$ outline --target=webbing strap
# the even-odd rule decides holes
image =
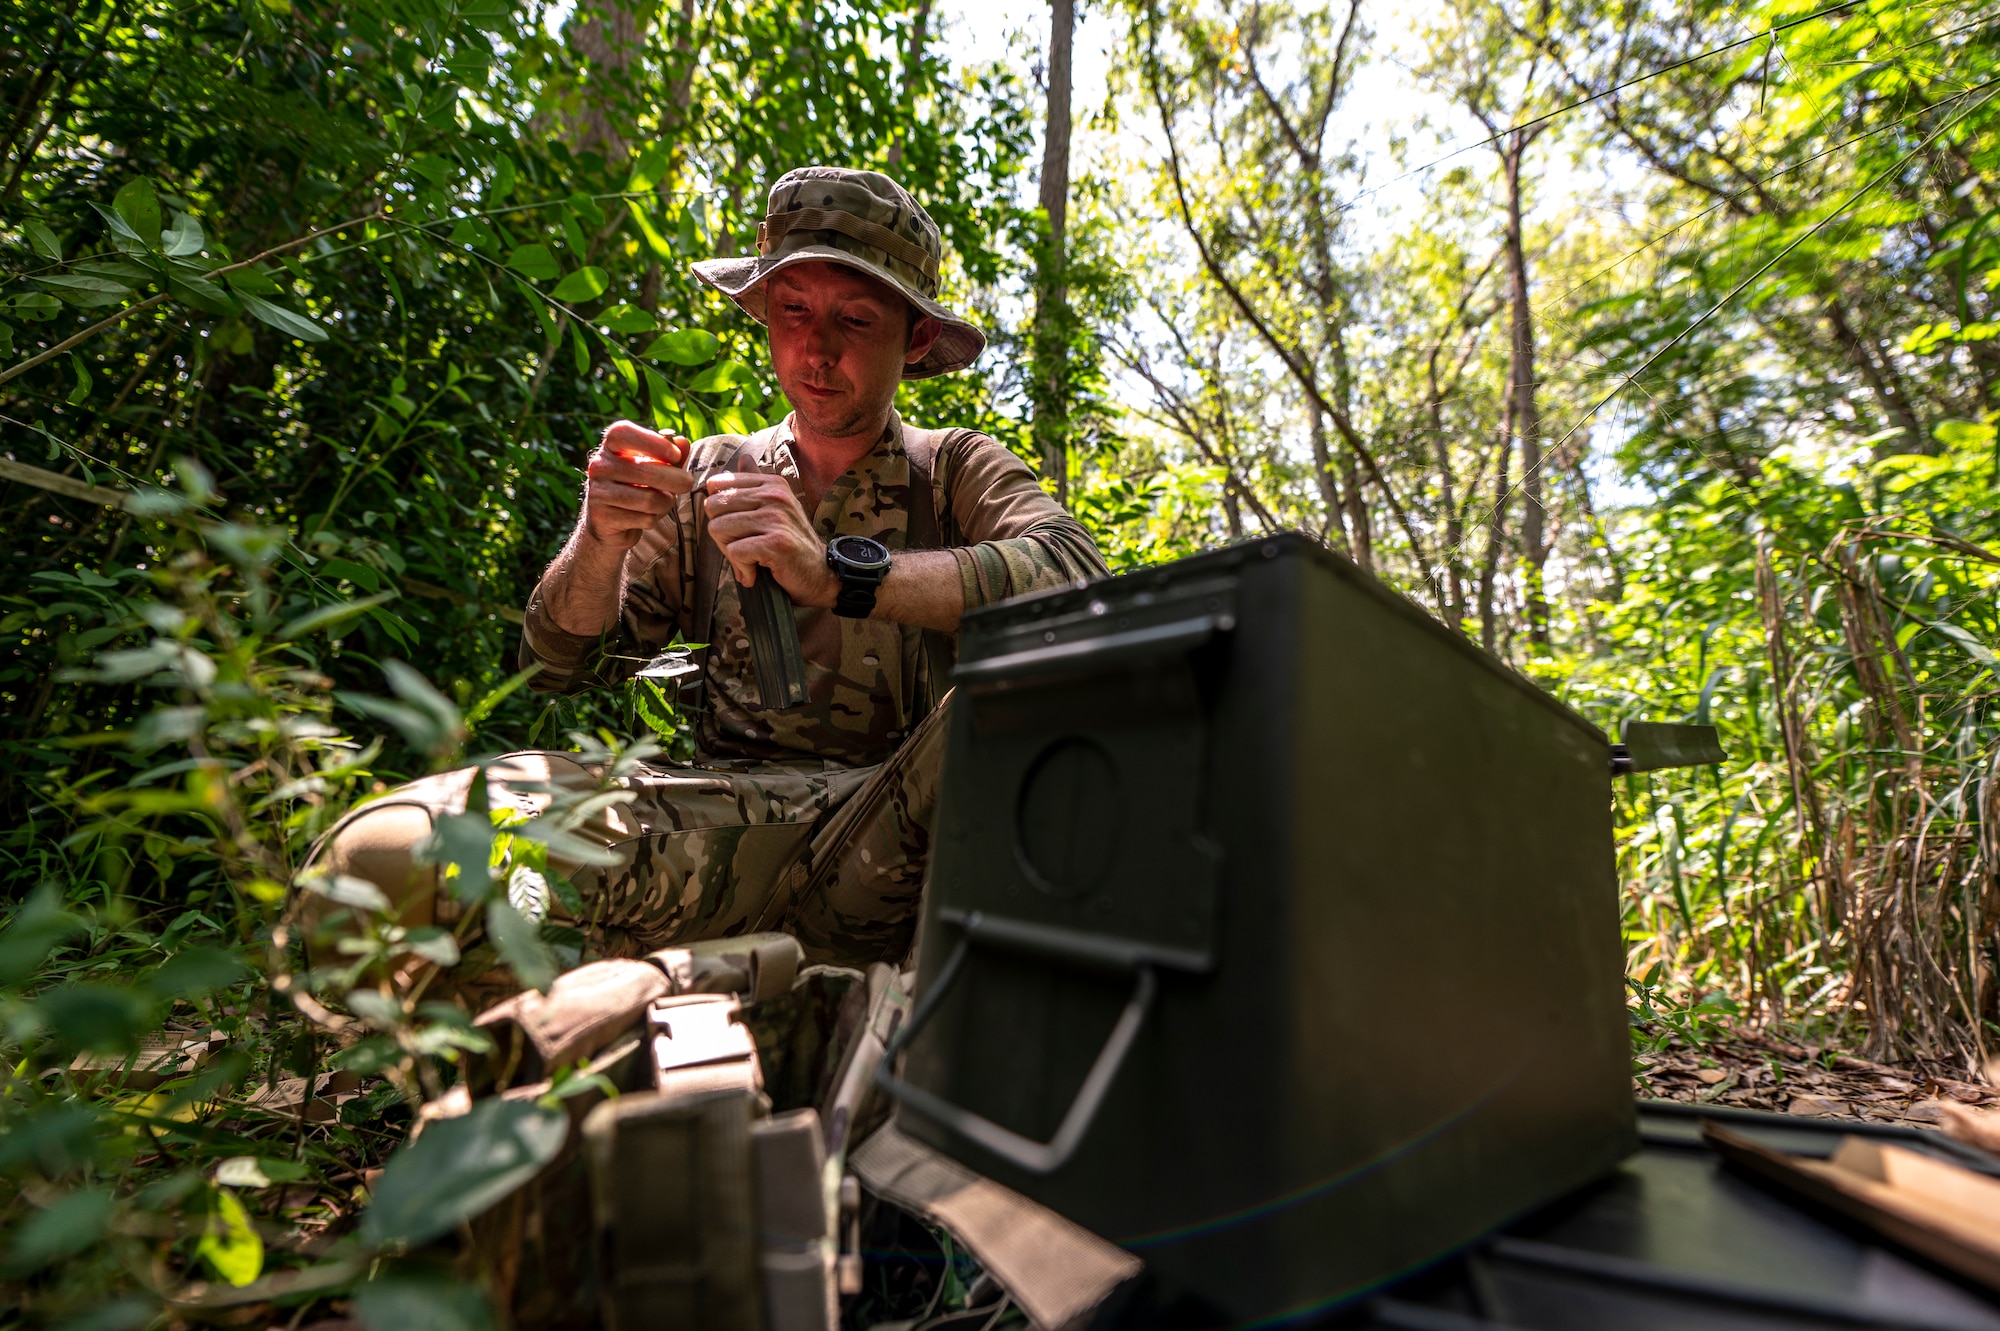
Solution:
[[[922,247],[888,228],[842,211],[817,208],[806,208],[767,216],[759,225],[758,246],[760,254],[768,254],[778,247],[785,235],[794,230],[819,230],[834,231],[884,251],[890,257],[916,268],[924,274],[932,289],[923,294],[934,294],[938,273],[937,259]]]
[[[946,549],[957,542],[944,539],[950,511],[948,493],[951,446],[976,432],[962,429],[944,431],[904,428],[904,447],[911,474],[906,549]],[[919,631],[919,695],[912,717],[912,726],[929,714],[942,696],[955,653],[948,636],[928,629]]]
[[[869,1138],[850,1158],[852,1169],[869,1190],[941,1227],[958,1239],[1040,1328],[1051,1331],[1084,1326],[1109,1297],[1144,1270],[1140,1259],[1045,1207],[905,1135],[893,1121]]]

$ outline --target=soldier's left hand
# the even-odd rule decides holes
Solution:
[[[759,564],[769,570],[798,606],[832,607],[839,593],[838,579],[827,567],[825,546],[785,477],[760,473],[716,473],[707,478],[705,505],[709,531],[728,560],[740,585],[753,585]]]

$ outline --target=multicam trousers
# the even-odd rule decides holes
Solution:
[[[551,850],[550,867],[579,889],[582,919],[551,900],[548,921],[580,930],[583,959],[638,956],[668,946],[776,928],[798,937],[809,962],[864,966],[872,961],[901,962],[912,946],[936,805],[949,698],[917,727],[888,761],[875,767],[743,762],[648,767],[615,783],[636,798],[601,809],[575,831],[617,857],[610,867],[581,865]],[[416,852],[440,815],[463,811],[477,769],[460,769],[409,783],[354,812],[331,832],[311,868],[373,881],[404,907],[404,923],[458,924],[460,906]],[[537,751],[509,755],[487,767],[489,802],[538,815],[561,793],[595,791],[602,775],[565,754]]]

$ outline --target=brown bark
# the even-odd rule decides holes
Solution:
[[[599,152],[609,161],[621,161],[629,152],[629,144],[613,125],[613,117],[626,92],[626,75],[645,38],[636,13],[617,0],[593,0],[593,7],[578,16],[569,29],[569,43],[590,65],[589,79],[579,113],[569,123],[569,139],[576,152]]]
[[[1065,234],[1070,172],[1071,107],[1071,58],[1075,15],[1074,0],[1052,0],[1044,145],[1039,201],[1048,223],[1043,252],[1038,260],[1034,363],[1037,386],[1032,429],[1044,477],[1053,480],[1056,502],[1067,507],[1068,431],[1066,392],[1066,328]]]
[[[1543,435],[1537,392],[1533,315],[1524,239],[1521,175],[1522,160],[1534,133],[1517,130],[1505,138],[1501,153],[1506,199],[1505,251],[1509,277],[1510,336],[1509,421],[1520,450],[1522,474],[1521,552],[1526,565],[1525,603],[1531,640],[1541,647],[1549,643],[1549,612],[1543,588],[1543,573],[1549,553],[1546,524],[1545,481],[1543,475]]]
[[[900,164],[903,157],[909,127],[916,115],[915,101],[921,87],[923,59],[932,0],[919,0],[913,19],[910,37],[905,53],[900,101],[902,121],[896,128],[895,139],[886,155],[887,164],[892,168]]]

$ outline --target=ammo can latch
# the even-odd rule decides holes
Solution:
[[[1611,745],[1611,770],[1614,777],[1670,768],[1715,765],[1725,760],[1717,729],[1711,725],[1628,721],[1621,726],[1621,742]]]

